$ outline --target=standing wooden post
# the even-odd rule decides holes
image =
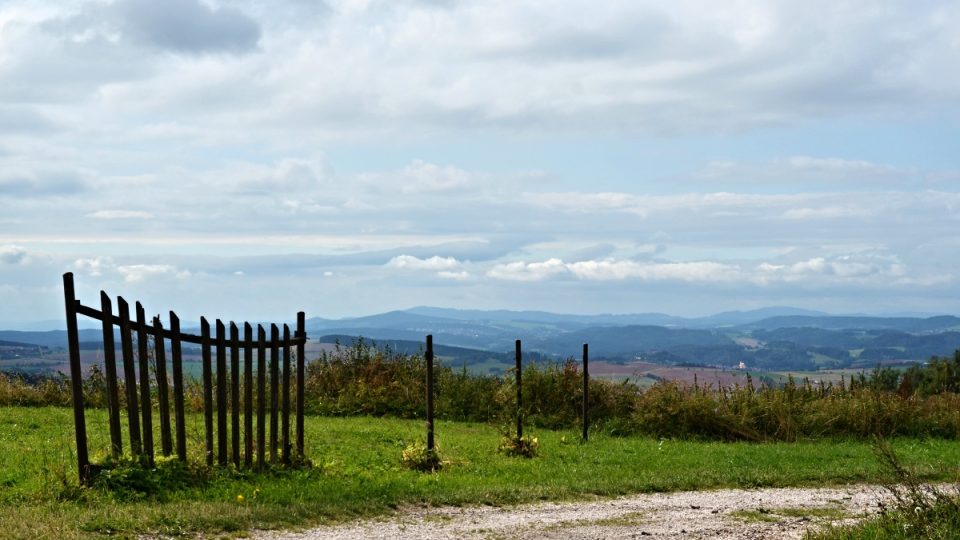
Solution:
[[[105,292],[101,291],[101,302],[104,366],[106,382],[108,412],[111,441],[111,456],[118,460],[122,454],[122,437],[120,419],[120,410],[116,363],[112,310],[112,304],[109,297]]]
[[[253,446],[253,378],[252,374],[253,356],[253,331],[252,326],[248,323],[244,323],[244,467],[249,470],[252,466]]]
[[[184,396],[182,365],[182,350],[179,317],[171,310],[169,314],[170,320],[171,343],[174,395],[174,410],[176,425],[176,450],[178,457],[182,462],[187,460],[185,425]]]
[[[582,429],[582,436],[584,441],[588,441],[589,417],[589,395],[588,344],[584,343],[583,346],[583,394],[582,417],[583,424]]]
[[[279,354],[279,329],[276,324],[272,324],[271,329],[270,352],[270,428],[269,441],[270,463],[275,465],[277,461],[278,429],[279,385],[279,365],[280,361]]]
[[[213,422],[213,406],[212,369],[210,326],[205,317],[201,317],[201,338],[202,360],[202,371],[204,402],[205,440],[206,460],[207,466],[212,466],[214,457]]]
[[[136,324],[139,364],[139,378],[144,449],[147,459],[148,466],[152,468],[154,464],[154,451],[152,421],[152,406],[150,396],[149,356],[147,339],[145,311],[140,302],[136,302]]]
[[[73,406],[79,477],[80,484],[88,484],[90,480],[90,470],[85,419],[82,378],[82,369],[80,361],[79,338],[77,319],[77,303],[72,273],[64,273],[63,278],[67,331],[71,379],[72,402]]]
[[[266,366],[267,361],[265,339],[265,330],[262,325],[258,325],[258,353],[257,408],[258,421],[257,430],[257,466],[258,470],[262,471],[264,467],[265,457],[265,425],[266,421],[265,414],[266,405],[265,392]]]
[[[515,340],[515,360],[516,382],[517,398],[516,402],[517,408],[517,438],[518,440],[522,438],[522,361],[521,340]]]
[[[240,465],[240,376],[239,349],[239,330],[236,324],[231,322],[230,327],[231,387],[230,397],[231,411],[231,432],[232,436],[231,440],[232,460],[235,467],[239,469]]]
[[[301,311],[297,315],[297,323],[296,336],[298,339],[296,353],[296,453],[301,462],[304,455],[304,399],[305,377],[305,343],[306,339],[305,322],[305,313]]]
[[[169,456],[172,451],[172,445],[170,425],[169,397],[163,327],[159,317],[154,317],[153,321],[154,335],[154,347],[156,366],[156,372],[161,438],[161,450],[164,457]]]
[[[427,448],[431,453],[435,448],[434,422],[433,361],[434,361],[433,344],[432,335],[426,335],[426,349],[425,353],[426,369],[426,405],[427,427]]]
[[[142,450],[137,391],[137,387],[133,357],[133,350],[130,323],[129,305],[122,297],[118,297],[118,308],[120,320],[121,348],[123,359],[128,417],[128,428],[132,454],[136,457],[142,454]]]
[[[283,330],[283,338],[284,344],[282,356],[283,360],[282,375],[281,428],[281,437],[282,463],[286,464],[290,464],[290,367],[291,363],[289,342],[290,340],[290,330],[288,325],[284,323]]]
[[[225,326],[221,320],[216,319],[216,366],[217,370],[216,379],[217,434],[218,465],[223,466],[227,465],[228,458],[227,435],[227,395]]]

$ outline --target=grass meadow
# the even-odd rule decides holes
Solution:
[[[311,416],[306,419],[306,446],[314,467],[255,475],[226,469],[212,471],[197,466],[173,475],[160,470],[147,478],[116,478],[112,488],[77,486],[71,410],[63,407],[0,407],[0,538],[134,538],[147,532],[168,535],[241,536],[251,528],[293,528],[387,513],[407,505],[514,504],[524,502],[602,497],[641,492],[768,486],[817,486],[890,480],[870,441],[850,439],[825,439],[803,442],[727,442],[660,439],[642,436],[615,437],[598,433],[583,445],[575,430],[528,429],[540,442],[540,455],[531,459],[505,457],[496,451],[501,435],[494,424],[438,421],[437,440],[445,466],[438,474],[419,473],[401,466],[402,449],[425,436],[423,421],[388,418]],[[952,440],[898,438],[891,443],[905,465],[924,481],[956,481],[960,472],[960,442]],[[108,443],[105,410],[87,410],[92,458],[102,457]],[[192,414],[188,431],[193,461],[201,461],[202,417]]]

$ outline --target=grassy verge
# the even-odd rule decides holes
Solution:
[[[496,451],[501,437],[495,428],[485,424],[438,422],[437,434],[442,456],[447,462],[439,474],[422,474],[404,468],[399,461],[403,448],[423,435],[423,422],[396,419],[307,417],[306,441],[314,469],[255,476],[226,471],[215,474],[199,487],[186,487],[152,497],[76,488],[72,420],[70,409],[0,407],[0,536],[22,538],[136,537],[138,533],[229,535],[252,528],[297,527],[383,513],[407,504],[506,504],[551,499],[566,499],[643,492],[730,487],[803,486],[881,481],[885,475],[868,442],[838,440],[794,443],[719,443],[597,436],[584,446],[573,431],[530,430],[539,437],[540,455],[532,459],[506,457]],[[904,463],[926,481],[951,481],[957,479],[960,441],[898,439],[893,443]],[[104,411],[88,411],[93,452],[108,445]],[[200,447],[200,429],[190,429],[193,449]]]

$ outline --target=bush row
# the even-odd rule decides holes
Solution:
[[[591,428],[617,435],[640,434],[660,437],[716,440],[787,441],[833,437],[903,436],[953,438],[960,436],[960,395],[948,377],[960,375],[960,352],[951,359],[938,359],[929,363],[930,376],[921,367],[901,377],[881,368],[836,386],[789,380],[784,386],[754,385],[748,375],[746,385],[720,390],[661,381],[644,391],[632,383],[595,379],[590,380],[589,404]],[[325,353],[307,364],[305,380],[305,403],[308,414],[343,416],[363,415],[424,418],[426,405],[425,381],[426,367],[423,356],[402,354],[361,341]],[[513,372],[502,377],[479,375],[441,364],[435,366],[435,411],[438,419],[500,423],[507,432],[517,416],[516,391]],[[564,362],[524,366],[522,415],[526,424],[553,429],[580,428],[582,404],[582,374],[578,362]],[[70,405],[70,389],[63,377],[34,381],[0,375],[0,405]],[[84,383],[85,397],[89,406],[105,407],[105,386],[101,370],[94,368]],[[189,380],[185,389],[187,408],[200,412],[203,392],[197,380]],[[941,392],[928,391],[936,385],[941,386]]]

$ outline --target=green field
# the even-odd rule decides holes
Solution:
[[[701,442],[596,436],[587,444],[579,444],[576,433],[530,429],[541,441],[541,455],[533,459],[509,458],[496,452],[500,434],[491,425],[439,422],[436,436],[447,466],[437,474],[416,473],[400,466],[401,450],[423,435],[423,422],[375,418],[307,418],[307,451],[315,466],[308,470],[278,472],[260,476],[221,471],[195,487],[182,487],[156,496],[76,487],[71,410],[62,408],[4,407],[0,409],[0,537],[23,538],[134,537],[145,531],[173,535],[198,533],[233,534],[252,528],[296,527],[386,513],[404,504],[458,505],[471,504],[508,504],[533,501],[621,495],[626,493],[731,487],[806,486],[880,481],[885,478],[869,443],[846,440],[764,444]],[[926,480],[953,481],[960,472],[960,442],[930,439],[894,441],[905,462]],[[91,455],[106,447],[105,412],[90,410]],[[192,451],[200,451],[200,418],[193,416],[194,427],[188,430]]]

